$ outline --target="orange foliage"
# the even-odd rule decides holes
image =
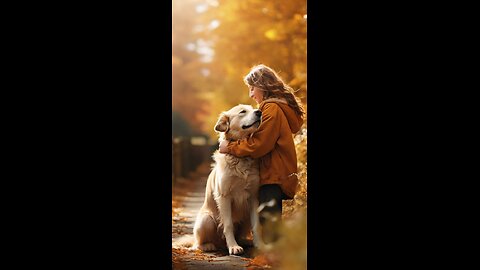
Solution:
[[[267,252],[259,255],[253,258],[246,266],[248,270],[266,269],[271,268],[273,267],[271,266],[279,266],[279,263],[280,259],[277,254]]]
[[[256,105],[248,96],[248,90],[243,82],[243,77],[254,64],[263,63],[275,69],[292,88],[298,90],[297,94],[306,106],[306,32],[307,28],[306,13],[306,0],[293,1],[289,0],[267,1],[250,0],[234,1],[219,1],[186,0],[172,2],[172,34],[175,38],[172,41],[172,109],[179,111],[191,124],[196,129],[210,135],[212,139],[217,139],[213,129],[219,113],[239,103]]]

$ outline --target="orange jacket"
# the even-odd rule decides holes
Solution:
[[[295,194],[298,182],[297,174],[297,159],[295,147],[293,139],[293,134],[297,133],[302,125],[304,120],[299,116],[295,112],[284,100],[276,99],[267,99],[259,104],[259,108],[262,112],[262,120],[260,126],[252,136],[247,139],[229,142],[227,148],[229,153],[239,157],[249,156],[253,158],[259,158],[260,166],[260,185],[271,184],[279,184],[282,190],[289,199],[293,198]]]

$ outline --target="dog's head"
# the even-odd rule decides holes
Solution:
[[[214,128],[215,131],[220,133],[220,139],[235,140],[242,139],[247,137],[251,134],[257,129],[261,122],[261,110],[255,109],[250,105],[239,104],[227,111],[221,113],[217,122]]]

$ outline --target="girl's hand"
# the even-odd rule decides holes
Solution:
[[[229,141],[227,140],[222,140],[219,145],[219,152],[222,153],[227,153],[228,150],[227,147]]]

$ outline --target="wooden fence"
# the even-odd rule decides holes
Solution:
[[[198,166],[204,162],[208,162],[211,160],[211,156],[214,150],[217,145],[213,145],[209,143],[207,139],[203,137],[176,137],[172,139],[172,180],[174,185],[178,177],[188,178],[189,174],[194,171]]]

